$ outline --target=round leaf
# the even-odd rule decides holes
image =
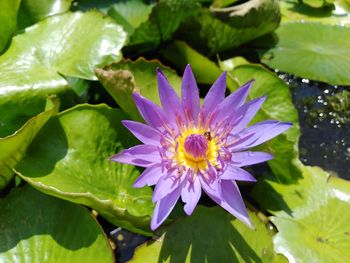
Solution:
[[[114,262],[114,257],[108,241],[101,228],[96,221],[86,209],[78,205],[42,194],[31,187],[27,186],[21,189],[14,189],[9,195],[4,198],[0,199],[0,211],[1,215],[0,232],[0,262],[16,263],[21,262],[39,262],[43,263],[50,262],[68,262],[72,263],[89,262],[103,263]]]
[[[17,25],[16,19],[18,10],[20,4],[20,0],[15,0],[11,1],[5,0],[0,0],[0,26],[1,24],[0,31],[0,55],[6,47],[9,41],[16,29]]]
[[[219,262],[283,262],[287,261],[281,256],[278,256],[274,253],[272,243],[272,234],[253,212],[250,215],[257,229],[252,230],[219,207],[209,208],[198,206],[195,212],[192,216],[180,219],[168,226],[163,228],[163,233],[159,233],[161,236],[158,240],[152,241],[140,246],[136,251],[134,257],[130,262],[135,263],[143,262],[147,258],[151,262],[184,262],[188,263]]]
[[[305,78],[329,83],[335,85],[350,85],[350,77],[349,73],[350,69],[350,33],[348,27],[337,26],[314,23],[288,23],[280,26],[276,32],[278,39],[276,46],[268,50],[262,57],[262,61],[271,67]]]
[[[150,217],[153,211],[153,204],[151,200],[152,190],[149,186],[139,189],[133,188],[132,184],[140,174],[136,167],[112,162],[108,158],[125,146],[130,146],[129,133],[120,123],[126,116],[119,110],[114,110],[104,105],[91,106],[87,105],[81,105],[64,112],[50,119],[37,136],[29,148],[26,156],[16,168],[18,174],[31,185],[43,192],[74,202],[86,205],[94,209],[109,221],[132,231],[150,235],[149,225]]]

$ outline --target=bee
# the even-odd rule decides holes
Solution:
[[[205,133],[204,131],[204,135],[209,142],[210,140],[211,142],[212,138],[210,131],[206,131]]]

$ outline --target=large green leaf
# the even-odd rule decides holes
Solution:
[[[133,34],[130,37],[128,45],[130,49],[136,52],[139,52],[156,48],[162,43],[171,39],[173,35],[183,21],[193,14],[198,10],[198,6],[195,1],[181,0],[161,0],[152,10],[147,21],[143,23],[135,29]]]
[[[142,0],[131,0],[127,1],[121,1],[114,4],[112,6],[108,11],[108,15],[112,17],[118,24],[122,25],[124,29],[127,33],[131,35],[135,30],[138,27],[143,23],[147,21],[152,10],[155,4],[151,2],[152,3],[146,3]]]
[[[67,82],[62,75],[87,79],[96,79],[93,70],[95,66],[100,66],[120,58],[120,51],[126,38],[125,32],[110,19],[103,17],[99,12],[90,12],[86,13],[69,13],[48,18],[27,29],[24,33],[13,38],[11,46],[0,58],[0,136],[7,136],[18,129],[31,117],[43,111],[48,94],[61,94],[63,105],[71,106],[72,95]]]
[[[282,17],[281,23],[296,22],[318,22],[326,24],[335,24],[339,25],[350,26],[350,13],[345,13],[341,15],[334,12],[334,7],[330,6],[325,7],[321,8],[312,8],[302,4],[298,3],[294,3],[283,1],[279,1],[281,12],[281,19]]]
[[[24,28],[29,26],[49,16],[66,12],[70,9],[71,4],[74,0],[21,0],[21,3],[17,18],[18,22],[18,28]]]
[[[350,69],[350,32],[348,27],[329,25],[314,23],[290,23],[281,25],[276,32],[278,39],[278,43],[262,55],[262,61],[271,67],[305,78],[325,82],[336,85],[350,85],[350,77],[349,73]]]
[[[125,119],[125,115],[119,110],[114,110],[104,105],[93,106],[89,105],[79,105],[50,119],[42,129],[28,149],[26,157],[22,160],[16,168],[16,172],[31,185],[43,192],[74,202],[86,205],[94,209],[109,221],[132,231],[145,234],[150,234],[149,225],[150,219],[153,209],[153,205],[151,201],[152,191],[150,187],[139,189],[133,188],[132,184],[141,173],[133,166],[111,162],[108,158],[124,146],[129,147],[131,142],[129,133],[121,126],[121,120]]]
[[[10,39],[15,31],[17,27],[17,21],[16,23],[17,13],[19,8],[20,2],[20,0],[14,0],[10,1],[6,0],[0,0],[0,50],[0,54],[2,53],[8,44]]]
[[[191,217],[179,219],[172,224],[164,228],[158,235],[161,236],[158,240],[149,242],[139,247],[136,251],[134,257],[130,262],[136,263],[141,262],[169,262],[173,263],[180,262],[202,263],[206,262],[210,263],[221,262],[283,262],[287,261],[281,256],[277,256],[273,251],[272,238],[273,233],[268,230],[264,223],[260,221],[254,213],[249,213],[257,229],[252,230],[219,207],[207,208],[199,206]]]
[[[185,40],[192,46],[199,48],[204,51],[214,54],[218,52],[225,51],[235,48],[249,41],[275,30],[279,23],[280,17],[278,1],[272,0],[251,0],[242,4],[233,7],[218,9],[210,9],[202,8],[199,13],[189,19],[181,28],[181,34],[178,36]]]
[[[15,263],[38,262],[42,263],[57,262],[68,262],[72,263],[89,262],[103,263],[114,262],[114,256],[108,241],[101,228],[88,210],[78,205],[52,197],[43,194],[26,185],[23,189],[14,189],[9,195],[4,198],[0,199],[0,212],[1,216],[0,231],[0,262]]]
[[[275,248],[277,252],[282,253],[292,262],[346,262],[350,255],[350,226],[348,223],[350,219],[350,213],[346,212],[350,210],[350,183],[344,180],[338,178],[332,177],[321,169],[317,167],[311,167],[299,165],[302,172],[303,177],[292,185],[283,185],[266,179],[264,183],[260,183],[258,188],[255,188],[254,197],[267,209],[276,216],[271,219],[277,227],[279,231],[274,240]]]
[[[27,148],[41,128],[47,121],[50,117],[58,111],[59,102],[53,98],[47,101],[47,107],[45,111],[30,119],[25,123],[26,124],[13,134],[4,138],[0,138],[0,190],[4,188],[12,178],[14,174],[12,170],[19,161],[25,154]]]
[[[156,70],[159,67],[167,77],[179,96],[180,92],[181,80],[173,70],[163,65],[156,60],[148,61],[140,57],[138,60],[134,61],[126,60],[106,66],[104,69],[96,69],[96,74],[101,83],[125,112],[129,114],[133,119],[142,120],[131,95],[133,91],[138,91],[144,96],[156,103],[160,104],[157,85]]]
[[[237,64],[236,59],[232,59],[221,62],[221,68],[228,70],[228,74],[233,78],[241,85],[252,79],[256,79],[249,95],[250,99],[267,95],[267,99],[252,122],[256,122],[271,119],[292,122],[294,126],[278,137],[265,143],[260,148],[275,155],[275,158],[268,163],[275,175],[277,180],[281,182],[291,182],[299,177],[298,170],[296,170],[292,160],[298,157],[298,141],[300,134],[300,129],[298,123],[298,114],[293,104],[289,87],[277,76],[258,64],[250,64],[247,62],[241,62]]]

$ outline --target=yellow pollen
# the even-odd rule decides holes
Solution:
[[[177,146],[177,150],[174,154],[174,158],[176,161],[178,166],[184,166],[187,168],[192,168],[195,172],[200,171],[205,171],[208,167],[208,161],[214,167],[217,163],[218,152],[220,148],[215,137],[211,137],[209,132],[205,130],[199,129],[195,127],[194,128],[190,128],[182,130],[180,135],[176,138],[175,143]],[[207,145],[207,149],[204,154],[196,157],[190,152],[186,151],[185,144],[186,139],[192,135],[203,135],[206,139]]]

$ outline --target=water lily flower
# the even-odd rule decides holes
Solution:
[[[168,216],[180,197],[184,203],[184,210],[187,215],[191,215],[197,204],[203,191],[220,206],[249,226],[253,226],[236,182],[243,181],[256,182],[255,178],[241,167],[268,161],[274,157],[270,154],[264,152],[246,151],[250,148],[258,145],[278,135],[288,129],[293,124],[272,120],[268,120],[247,127],[267,97],[257,98],[245,103],[253,81],[248,82],[232,94],[225,98],[226,83],[226,73],[222,74],[213,85],[205,97],[201,107],[197,84],[189,64],[185,70],[182,82],[182,99],[178,97],[161,71],[157,71],[158,85],[161,107],[137,93],[132,95],[140,113],[147,124],[126,120],[122,122],[143,144],[128,148],[110,158],[113,161],[130,164],[146,168],[133,185],[139,187],[156,185],[154,191],[152,201],[156,203],[151,222],[151,230],[156,229]]]

